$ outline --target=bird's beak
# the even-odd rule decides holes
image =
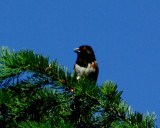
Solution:
[[[75,48],[74,51],[74,52],[79,53],[80,53],[80,52],[79,48]]]

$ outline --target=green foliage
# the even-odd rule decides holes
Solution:
[[[135,112],[123,101],[121,97],[122,91],[118,91],[117,85],[110,81],[105,82],[101,85],[97,85],[95,82],[85,79],[81,79],[77,81],[75,75],[71,75],[65,67],[61,67],[56,61],[49,62],[49,57],[44,57],[29,50],[22,50],[18,52],[11,51],[7,48],[3,47],[0,54],[0,126],[4,127],[35,128],[41,128],[45,127],[49,128],[56,127],[70,128],[81,127],[90,127],[103,128],[107,127],[116,128],[151,128],[156,127],[155,122],[157,118],[154,113],[147,113],[147,115]]]

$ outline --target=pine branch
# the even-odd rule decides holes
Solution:
[[[130,107],[121,99],[122,91],[118,91],[117,85],[110,81],[106,82],[101,85],[97,85],[95,82],[85,79],[81,79],[77,81],[75,75],[71,75],[65,67],[61,67],[56,61],[49,62],[49,57],[44,57],[40,54],[36,54],[30,50],[22,50],[18,52],[11,51],[7,48],[3,47],[0,54],[0,87],[1,85],[0,93],[0,126],[17,127],[23,127],[27,126],[34,127],[100,127],[128,127],[126,128],[135,127],[144,127],[148,128],[152,127],[156,127],[155,122],[157,118],[154,113],[145,115],[137,112],[133,112]]]

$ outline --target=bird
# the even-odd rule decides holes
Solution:
[[[74,49],[74,52],[78,53],[77,54],[77,59],[74,65],[74,73],[75,73],[77,77],[77,81],[78,80],[82,78],[86,78],[90,80],[94,80],[96,83],[99,71],[98,65],[97,63],[93,49],[92,50],[91,46],[85,45],[83,45],[79,47]]]

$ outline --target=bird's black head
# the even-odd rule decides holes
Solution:
[[[80,46],[79,48],[74,49],[74,53],[75,51],[78,55],[76,63],[82,66],[86,67],[88,64],[88,63],[92,63],[95,59],[95,57],[93,49],[91,47],[87,45],[82,45],[84,46]]]

